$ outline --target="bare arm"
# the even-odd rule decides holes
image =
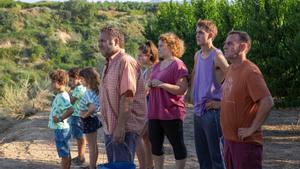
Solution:
[[[249,128],[239,128],[238,132],[238,136],[242,139],[244,139],[249,136],[251,135],[261,127],[267,118],[271,110],[271,109],[274,105],[273,100],[271,96],[266,96],[268,97],[263,97],[263,98],[259,100],[258,110],[256,116],[251,125]]]
[[[220,68],[220,69],[223,73],[225,75],[228,69],[229,65],[226,59],[221,52],[218,52],[218,53],[214,59],[215,67]]]
[[[63,120],[67,118],[72,115],[73,111],[73,108],[71,107],[69,108],[68,108],[66,112],[61,116],[62,121]]]
[[[114,141],[118,143],[122,143],[124,142],[125,134],[125,130],[126,124],[128,120],[130,112],[132,108],[133,100],[133,95],[132,91],[127,91],[121,96],[120,100],[120,104],[119,111],[118,120],[115,131],[114,130],[113,137]]]
[[[60,117],[54,116],[52,117],[55,123],[58,123],[62,121],[72,115],[73,111],[73,108],[71,107],[69,107],[64,114]]]
[[[151,83],[151,87],[158,87],[163,89],[174,95],[184,95],[187,90],[188,86],[187,78],[185,77],[180,78],[178,81],[177,81],[175,85],[167,83],[164,83],[156,79],[152,80]]]
[[[77,98],[75,97],[71,97],[70,100],[71,104],[74,104],[76,102]]]
[[[80,116],[83,118],[85,118],[89,116],[94,112],[95,112],[96,108],[97,107],[93,104],[91,102],[88,106],[88,110],[86,111],[82,111],[80,112]]]
[[[220,83],[224,80],[226,72],[227,72],[229,65],[227,61],[221,52],[218,52],[215,58],[214,57],[214,62],[216,70],[216,78],[219,83]],[[206,102],[206,109],[220,109],[220,101],[210,100]],[[218,69],[218,73],[217,71]]]
[[[197,60],[198,52],[200,51],[196,52],[196,54],[194,56],[194,63],[192,72],[191,77],[191,87],[193,88],[194,79],[196,66],[197,64]]]

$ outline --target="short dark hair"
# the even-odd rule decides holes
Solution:
[[[102,34],[104,32],[108,33],[112,38],[116,38],[119,39],[119,46],[122,48],[124,48],[125,38],[124,39],[124,34],[120,29],[115,26],[111,25],[108,25],[104,26],[102,29],[101,27],[100,33]]]
[[[240,42],[245,43],[247,43],[248,47],[248,52],[251,48],[251,38],[247,32],[243,31],[231,31],[227,34],[230,35],[238,34],[237,35],[239,36]]]
[[[61,85],[65,85],[67,84],[69,80],[68,73],[65,71],[61,69],[58,69],[54,71],[49,74],[49,76],[51,80],[52,81],[56,81]]]
[[[82,69],[77,67],[75,68],[70,69],[68,73],[69,77],[74,78],[80,78],[79,74],[81,70]]]

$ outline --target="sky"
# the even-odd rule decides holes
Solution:
[[[109,1],[118,2],[129,1],[144,2],[159,1],[157,0],[87,0],[92,2],[99,1]],[[17,0],[19,1],[32,3],[37,2],[42,0]],[[65,0],[49,0],[52,1],[67,1]],[[161,1],[171,1],[169,0],[158,0]],[[184,1],[182,0],[172,0],[175,1]]]

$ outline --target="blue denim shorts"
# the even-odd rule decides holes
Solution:
[[[97,116],[91,117],[90,115],[89,117],[83,118],[81,118],[83,122],[83,133],[91,133],[96,132],[101,126],[102,128],[102,123],[100,121]]]
[[[83,123],[80,117],[76,116],[71,116],[69,119],[69,121],[71,132],[72,137],[76,139],[81,139],[83,136]]]
[[[54,132],[55,138],[55,142],[57,150],[58,155],[60,158],[69,157],[70,155],[70,145],[69,141],[71,136],[69,127],[68,129],[55,129]]]

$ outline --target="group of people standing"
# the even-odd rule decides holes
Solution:
[[[228,35],[224,44],[224,54],[212,44],[217,34],[217,27],[211,20],[201,20],[197,21],[196,32],[197,45],[201,48],[194,56],[194,65],[192,76],[189,76],[188,70],[181,58],[185,49],[184,43],[175,33],[165,33],[159,36],[157,49],[153,42],[149,41],[140,46],[137,61],[124,51],[124,34],[117,28],[113,26],[105,26],[100,30],[99,45],[101,53],[106,59],[105,67],[100,76],[94,68],[86,68],[79,71],[75,77],[70,69],[69,75],[62,70],[56,70],[50,74],[53,88],[58,91],[53,103],[49,119],[49,127],[55,130],[55,141],[58,153],[62,160],[62,168],[70,168],[71,161],[83,164],[85,140],[82,133],[85,133],[89,149],[90,163],[87,168],[95,169],[98,155],[97,140],[97,129],[103,126],[107,158],[109,162],[120,161],[133,162],[136,153],[138,157],[140,169],[164,169],[164,150],[163,146],[165,135],[169,141],[174,151],[176,169],[184,169],[187,157],[187,150],[184,142],[183,125],[186,111],[184,99],[190,83],[192,87],[192,99],[194,106],[194,131],[196,152],[201,169],[262,169],[262,138],[261,127],[268,115],[273,105],[273,100],[260,71],[257,66],[248,60],[246,56],[251,47],[251,40],[248,34],[242,31],[231,31]],[[68,142],[71,134],[77,139],[78,147],[78,157],[71,159]],[[65,89],[68,77],[79,80],[72,88],[71,100]],[[87,89],[79,96],[77,87],[82,85]],[[70,115],[69,122],[66,121]]]

